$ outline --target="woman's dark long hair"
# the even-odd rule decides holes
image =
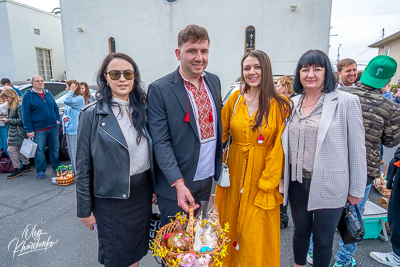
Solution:
[[[138,133],[137,139],[137,143],[139,143],[142,137],[146,137],[145,133],[144,128],[146,124],[146,113],[145,109],[146,105],[147,97],[145,92],[141,86],[141,80],[139,71],[137,66],[133,59],[127,55],[122,53],[110,53],[104,60],[99,70],[97,75],[97,79],[98,89],[96,95],[99,100],[104,100],[110,107],[118,104],[112,101],[112,92],[110,87],[107,83],[105,75],[108,65],[113,59],[118,58],[123,59],[130,63],[133,67],[134,75],[134,82],[132,91],[129,94],[129,104],[131,111],[132,109],[131,116],[132,122]]]
[[[333,73],[330,61],[327,55],[323,51],[319,50],[309,50],[302,55],[297,65],[295,73],[294,91],[299,94],[304,94],[305,90],[300,80],[300,70],[304,67],[308,67],[312,66],[317,67],[321,67],[325,68],[325,74],[324,87],[322,91],[325,93],[330,93],[334,91],[336,83],[335,77]]]
[[[264,118],[266,123],[268,123],[268,118],[271,104],[274,99],[277,103],[283,120],[285,119],[285,113],[288,112],[290,116],[291,112],[291,100],[287,98],[280,95],[275,89],[270,59],[266,53],[260,50],[251,50],[244,55],[241,62],[241,88],[243,84],[244,86],[243,93],[249,92],[250,87],[245,81],[243,73],[243,64],[244,60],[248,57],[253,57],[258,59],[261,69],[261,78],[259,100],[259,107],[256,113],[255,117],[255,121],[251,130],[255,131],[263,124]]]

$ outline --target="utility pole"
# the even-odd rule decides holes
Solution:
[[[341,43],[338,47],[338,55],[337,62],[339,62],[340,58],[340,53],[339,50],[340,52],[340,48],[342,45]]]

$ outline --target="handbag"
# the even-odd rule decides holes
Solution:
[[[216,183],[218,186],[223,187],[229,187],[230,185],[230,177],[229,168],[227,164],[227,162],[229,154],[229,149],[231,141],[231,133],[229,128],[229,136],[227,141],[226,154],[225,162],[222,163],[221,172],[219,179]],[[240,92],[233,109],[231,118],[232,118],[238,102],[241,96],[242,92]]]
[[[36,153],[37,146],[38,145],[31,140],[33,139],[24,139],[21,147],[20,152],[22,154],[28,158],[34,158]]]
[[[344,244],[349,244],[358,242],[362,240],[365,233],[363,222],[359,211],[357,205],[354,205],[357,214],[357,218],[350,208],[351,204],[347,203],[343,210],[337,229],[338,229]]]
[[[0,150],[0,173],[10,173],[14,171],[14,168],[12,162],[10,158],[5,152],[2,147]]]

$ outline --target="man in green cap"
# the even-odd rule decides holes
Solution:
[[[365,69],[357,86],[340,88],[344,91],[358,95],[362,108],[364,126],[366,135],[365,136],[366,140],[368,175],[367,184],[364,196],[362,200],[358,205],[359,210],[363,211],[367,199],[374,179],[380,177],[380,148],[381,144],[387,147],[392,147],[400,144],[400,107],[393,102],[383,97],[382,88],[389,84],[397,69],[397,63],[393,58],[383,55],[379,55],[371,60]],[[350,244],[344,245],[340,242],[340,248],[335,257],[336,263],[343,264],[338,266],[349,266],[342,260],[349,260],[348,264],[353,260],[352,256],[356,249],[356,244]],[[348,252],[353,252],[350,256]]]
[[[358,96],[362,107],[362,113],[365,132],[365,139],[367,156],[368,178],[363,199],[357,206],[361,214],[364,209],[374,179],[380,177],[380,148],[382,144],[388,147],[392,147],[400,143],[400,109],[398,105],[391,101],[383,97],[381,89],[388,84],[395,73],[397,68],[397,64],[395,60],[389,56],[379,55],[371,60],[365,69],[360,80],[355,86],[345,87],[340,87],[339,89],[356,95]],[[356,266],[356,262],[353,256],[357,248],[357,244],[347,244],[346,246],[340,238],[339,244],[340,248],[335,255],[335,262],[334,267],[352,267]],[[310,263],[312,262],[312,254],[310,251],[306,260]],[[351,209],[356,212],[353,205]]]

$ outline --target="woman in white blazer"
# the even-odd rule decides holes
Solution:
[[[353,206],[362,200],[367,176],[365,137],[360,103],[358,97],[339,90],[335,90],[335,81],[329,59],[324,52],[317,50],[310,50],[301,57],[297,65],[294,86],[294,91],[300,95],[292,98],[294,105],[292,114],[282,135],[282,141],[285,157],[284,182],[284,204],[289,200],[294,224],[293,245],[295,267],[305,266],[311,232],[313,232],[314,250],[314,266],[324,267],[329,265],[332,255],[332,245],[335,231],[344,207],[348,200]]]

